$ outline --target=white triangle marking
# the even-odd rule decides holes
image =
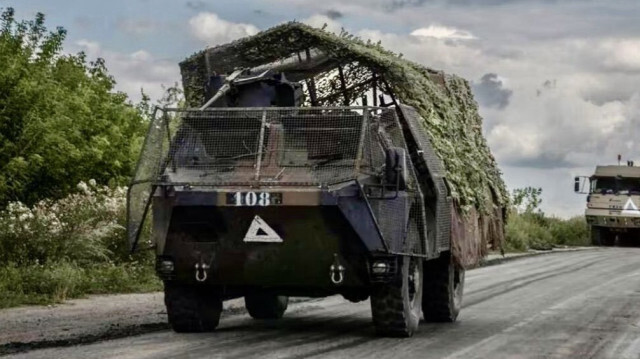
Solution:
[[[253,220],[244,238],[244,242],[258,242],[275,243],[279,243],[283,242],[282,238],[260,217],[256,215]],[[263,233],[264,234],[259,234],[260,229]]]
[[[636,216],[640,215],[640,211],[636,205],[634,203],[631,198],[629,198],[626,203],[621,213],[621,214],[630,215],[636,215]]]

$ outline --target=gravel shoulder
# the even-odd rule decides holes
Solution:
[[[40,348],[80,344],[135,335],[169,328],[162,292],[152,293],[105,295],[88,296],[88,298],[71,300],[61,304],[44,306],[30,306],[0,310],[0,355],[9,353],[25,351]],[[242,299],[224,302],[225,316],[244,311],[244,303]]]
[[[74,345],[124,337],[156,331],[168,329],[166,313],[163,301],[163,292],[154,293],[107,295],[93,296],[83,299],[70,300],[62,304],[43,306],[32,306],[6,309],[0,310],[0,355],[42,348]],[[508,261],[537,255],[589,250],[589,247],[581,248],[560,249],[551,251],[535,251],[524,253],[491,254],[483,261],[482,266],[498,264]],[[224,302],[224,316],[245,312],[243,299],[238,299]],[[297,299],[296,301],[306,301],[309,299]]]
[[[62,304],[45,306],[34,306],[14,308],[0,310],[0,354],[5,353],[43,347],[66,345],[90,342],[103,338],[121,337],[152,329],[161,329],[166,328],[166,314],[164,306],[162,293],[145,293],[143,294],[128,294],[91,296],[85,299],[70,300]]]

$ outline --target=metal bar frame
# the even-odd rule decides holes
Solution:
[[[151,190],[146,202],[140,225],[138,227],[135,231],[133,240],[130,244],[130,252],[133,253],[137,246],[140,236],[141,229],[147,216],[149,208],[151,204],[151,200],[156,187],[153,183],[153,179],[137,180],[134,177],[127,189],[126,225],[127,233],[127,239],[129,240],[131,236],[130,232],[131,228],[130,217],[131,219],[131,190],[135,184],[150,183],[151,185]],[[142,152],[144,151],[149,140],[149,135],[152,130],[152,126],[150,124],[138,157],[142,157]],[[158,110],[163,111],[159,106],[155,106],[151,118],[152,123],[155,120]],[[141,165],[139,160],[134,173],[137,173]]]
[[[350,100],[348,96],[346,82],[343,70],[343,69],[342,65],[338,66],[339,77],[341,86],[341,90],[342,94],[344,97],[344,106],[348,106],[350,102]]]
[[[208,114],[251,111],[253,113],[261,112],[261,123],[258,144],[257,158],[255,164],[256,167],[254,181],[245,181],[241,183],[233,181],[199,182],[189,182],[190,185],[207,186],[211,185],[220,186],[230,185],[231,186],[257,186],[275,184],[285,186],[306,185],[320,185],[316,182],[309,182],[293,181],[281,182],[261,181],[260,176],[262,172],[262,157],[266,131],[268,127],[269,117],[269,113],[278,113],[290,111],[295,112],[297,115],[320,110],[325,111],[334,111],[349,110],[361,112],[358,115],[362,117],[359,139],[359,145],[356,153],[356,157],[352,169],[352,175],[337,182],[331,182],[328,184],[333,184],[355,179],[359,174],[370,175],[370,171],[362,172],[362,164],[364,153],[364,142],[372,114],[374,115],[382,111],[392,111],[381,107],[365,106],[338,106],[324,107],[275,107],[209,108],[205,109],[195,108],[190,108],[184,109],[168,107],[164,108],[159,108],[165,115],[164,117],[165,123],[161,124],[168,133],[170,128],[169,123],[170,118],[166,114],[171,112],[176,113],[180,113],[186,116],[190,113],[207,115]],[[160,179],[155,179],[153,182],[157,184],[165,182]],[[166,158],[167,162],[162,167],[166,166],[170,162]]]
[[[263,109],[262,113],[262,117],[259,142],[257,151],[256,166],[256,175],[255,180],[258,181],[260,180],[260,176],[262,157],[263,153],[262,150],[264,143],[264,138],[266,123],[266,117],[267,111]]]
[[[199,108],[183,108],[169,107],[157,108],[163,111],[172,112],[242,112],[250,110],[251,112],[268,111],[278,112],[284,110],[300,110],[304,111],[321,110],[342,110],[346,109],[355,110],[388,110],[388,108],[377,106],[319,106],[315,107],[221,107],[201,109]]]
[[[364,144],[365,136],[367,131],[369,116],[369,111],[363,111],[361,127],[361,131],[358,144],[359,144],[357,151],[354,171],[356,176],[360,171],[361,164],[363,153]]]

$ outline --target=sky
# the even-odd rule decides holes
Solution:
[[[45,13],[48,27],[62,26],[69,31],[64,50],[71,53],[83,51],[91,58],[102,57],[117,82],[117,89],[128,93],[134,101],[140,98],[141,89],[156,99],[163,93],[162,88],[180,81],[178,63],[196,51],[255,33],[286,21],[295,20],[339,32],[342,28],[363,38],[381,41],[382,45],[428,67],[459,75],[470,81],[484,121],[483,131],[502,171],[509,189],[531,186],[543,188],[542,210],[562,218],[584,213],[585,197],[573,193],[573,176],[590,175],[597,164],[615,164],[618,156],[640,162],[640,82],[640,0],[272,0],[268,1],[196,0],[0,0],[0,8],[14,7],[18,19],[32,19],[37,11]]]

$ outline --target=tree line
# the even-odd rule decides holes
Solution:
[[[2,11],[0,19],[0,210],[10,202],[18,201],[31,205],[43,199],[59,199],[73,192],[80,181],[94,179],[100,184],[113,186],[125,184],[133,171],[148,122],[149,99],[145,96],[140,104],[133,104],[125,93],[115,91],[116,80],[109,74],[104,59],[89,60],[84,53],[72,54],[63,53],[63,45],[67,32],[62,26],[51,31],[45,26],[45,14],[39,13],[31,20],[16,20],[14,9],[8,7]]]

